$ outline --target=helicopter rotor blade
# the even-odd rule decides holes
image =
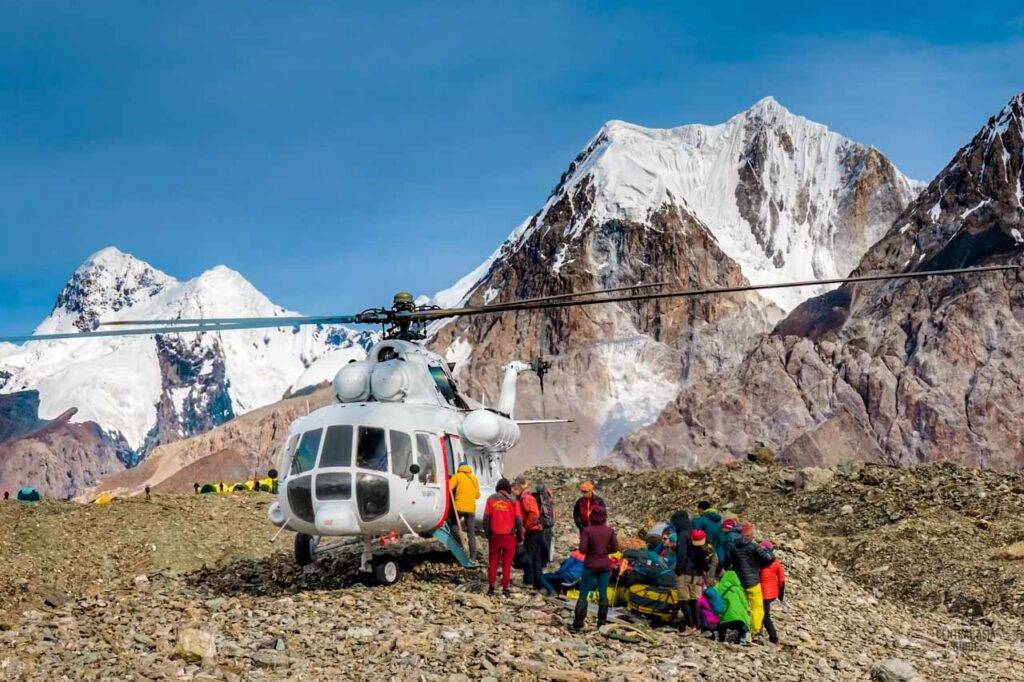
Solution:
[[[999,265],[968,268],[898,273],[883,273],[851,277],[804,281],[701,289],[679,290],[664,292],[589,298],[585,300],[551,301],[534,303],[528,305],[504,304],[476,307],[418,311],[410,314],[415,318],[429,320],[497,313],[510,311],[537,310],[608,303],[715,295],[774,289],[905,279],[916,279],[934,276],[948,276],[964,274],[975,274],[1020,269],[1020,265]]]
[[[356,315],[300,317],[236,318],[217,318],[177,320],[125,320],[109,326],[130,326],[139,328],[7,337],[0,337],[0,342],[20,343],[30,341],[202,332],[288,327],[316,324],[378,324],[420,322],[465,316],[637,301],[701,296],[773,289],[905,279],[974,274],[1020,269],[1019,264],[898,273],[884,273],[851,277],[781,283],[605,296],[590,291],[484,306],[446,309],[408,310],[395,311],[371,310]],[[636,285],[599,291],[612,292],[635,290]],[[638,285],[641,289],[660,285]],[[583,299],[576,298],[585,294],[593,297]]]
[[[188,326],[233,324],[256,324],[261,327],[268,326],[263,323],[281,323],[276,326],[286,327],[290,326],[314,324],[352,324],[357,322],[357,316],[342,315],[340,316],[293,316],[271,317],[229,318],[188,318],[144,320],[116,320],[100,322],[100,325],[105,327],[150,325],[169,326],[183,325]]]

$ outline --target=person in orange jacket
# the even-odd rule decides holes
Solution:
[[[763,624],[769,635],[769,641],[773,644],[780,644],[777,632],[771,617],[771,605],[776,599],[783,602],[785,591],[785,572],[779,560],[775,558],[773,562],[762,569],[760,574],[762,595],[764,606],[764,619]],[[760,543],[761,547],[774,554],[773,542],[766,540]]]
[[[538,502],[529,489],[529,483],[525,477],[520,476],[515,479],[512,489],[519,501],[525,531],[524,546],[524,569],[523,584],[539,590],[544,589],[539,579],[543,569],[545,546],[543,534],[543,527],[539,520],[540,516],[540,508]]]

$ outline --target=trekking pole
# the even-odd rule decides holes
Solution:
[[[464,532],[462,528],[461,519],[459,516],[455,503],[454,493],[449,486],[449,495],[452,507],[451,507],[456,519],[456,525],[460,533]]]

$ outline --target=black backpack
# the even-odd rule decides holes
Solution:
[[[538,484],[535,490],[535,496],[537,500],[540,512],[538,521],[544,529],[552,528],[555,523],[555,514],[553,498],[549,488],[544,484]]]

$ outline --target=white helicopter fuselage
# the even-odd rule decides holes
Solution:
[[[429,535],[446,523],[453,503],[448,481],[462,460],[467,462],[480,482],[481,494],[476,504],[477,519],[482,519],[484,504],[502,475],[505,453],[519,441],[520,428],[510,416],[514,407],[516,375],[531,366],[516,361],[507,366],[497,409],[482,408],[459,393],[446,362],[439,356],[408,341],[386,340],[371,348],[367,360],[342,367],[331,386],[335,402],[293,422],[280,455],[278,499],[267,512],[273,524],[315,537],[336,536],[371,538],[391,533]]]

